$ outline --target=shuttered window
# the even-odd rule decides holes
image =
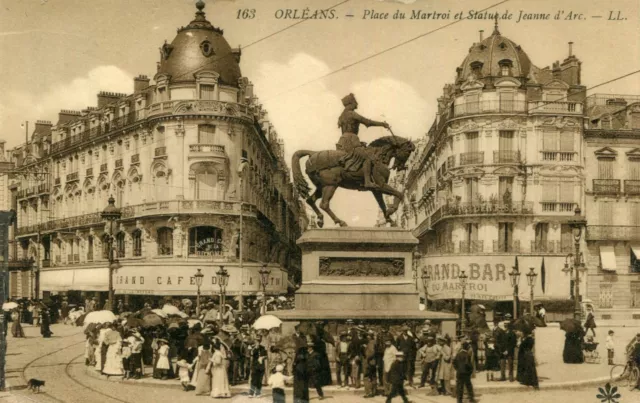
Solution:
[[[200,99],[205,100],[215,100],[215,86],[213,85],[209,85],[201,84],[200,87]]]
[[[542,201],[553,201],[553,202],[557,201],[557,192],[558,186],[556,182],[545,182],[542,186]]]
[[[500,110],[504,112],[509,112],[514,110],[514,93],[510,92],[506,92],[504,93],[500,93],[499,97],[500,99]]]
[[[199,125],[198,130],[199,128],[198,137],[198,144],[216,144],[216,127],[212,125]]]
[[[479,133],[477,132],[473,132],[469,133],[466,133],[466,151],[469,152],[477,152],[479,149]]]
[[[466,229],[466,241],[468,242],[477,241],[478,239],[478,224],[476,223],[467,223],[466,225],[465,223]]]
[[[466,180],[466,184],[467,202],[473,202],[474,198],[478,191],[478,179],[476,178],[467,178]]]
[[[512,151],[513,149],[514,132],[512,131],[500,131],[499,134],[499,150],[502,151]]]
[[[613,179],[613,173],[614,161],[616,160],[610,159],[599,159],[598,162],[598,178],[601,179]]]
[[[543,151],[557,151],[558,149],[558,133],[554,132],[544,132],[543,135]]]
[[[605,202],[599,202],[599,225],[613,225],[613,203]]]
[[[571,152],[575,151],[574,146],[574,137],[573,133],[564,133],[560,135],[560,151],[565,152]]]
[[[562,183],[560,187],[560,202],[574,202],[574,186],[576,186],[572,183]]]
[[[636,226],[640,226],[640,203],[629,203],[629,213],[631,221],[631,225]]]
[[[629,179],[634,180],[640,180],[640,160],[630,160],[629,163]]]

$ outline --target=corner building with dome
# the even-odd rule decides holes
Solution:
[[[509,276],[517,258],[520,273],[520,300],[530,300],[526,275],[532,266],[538,275],[534,289],[536,300],[569,299],[573,284],[571,276],[562,271],[568,254],[575,251],[571,222],[585,217],[585,168],[582,131],[586,88],[581,82],[581,62],[572,52],[570,42],[568,57],[550,67],[540,68],[535,65],[521,46],[501,34],[497,23],[491,35],[472,44],[467,55],[455,72],[455,82],[445,85],[439,98],[436,117],[426,136],[420,140],[407,170],[400,179],[406,187],[406,198],[400,211],[402,227],[411,228],[420,241],[418,249],[422,257],[417,270],[427,267],[430,275],[427,297],[431,300],[460,299],[459,275],[462,269],[468,277],[466,299],[512,301],[513,291]],[[582,290],[587,291],[581,278]]]
[[[112,195],[123,216],[113,227],[114,250],[121,267],[114,272],[113,281],[116,297],[138,306],[149,296],[191,296],[196,294],[194,276],[200,268],[204,276],[202,295],[219,295],[216,272],[222,265],[230,273],[226,295],[251,296],[262,291],[258,270],[266,263],[271,271],[266,294],[285,293],[299,277],[301,256],[295,242],[306,225],[306,217],[291,184],[282,141],[254,93],[252,83],[240,73],[241,50],[230,48],[221,30],[206,20],[203,1],[198,1],[194,20],[179,30],[174,40],[160,46],[160,60],[153,81],[144,76],[134,78],[134,94],[99,92],[96,106],[80,111],[61,110],[57,122],[38,121],[28,143],[8,152],[18,171],[11,186],[18,217],[12,246],[18,259],[32,260],[31,275],[12,274],[10,297],[24,297],[66,294],[80,300],[92,295],[106,301],[108,286],[108,241],[111,228],[100,216]]]

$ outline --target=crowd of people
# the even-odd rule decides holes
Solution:
[[[22,299],[17,301],[13,301],[9,299],[3,304],[3,311],[4,319],[3,323],[5,335],[9,333],[15,338],[24,338],[25,334],[22,325],[27,324],[39,327],[43,338],[50,338],[53,334],[50,329],[51,323],[57,323],[59,316],[59,310],[54,307],[46,305],[41,301],[37,300]],[[11,327],[9,330],[9,323]]]

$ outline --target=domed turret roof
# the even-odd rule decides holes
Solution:
[[[460,67],[462,69],[460,78],[465,79],[471,74],[475,67],[480,70],[482,77],[492,76],[496,77],[501,75],[501,64],[510,61],[511,71],[511,77],[528,77],[532,64],[527,54],[523,51],[521,47],[509,39],[501,35],[496,22],[492,35],[486,38],[479,43],[474,44],[470,49],[469,53]]]
[[[233,51],[223,36],[223,30],[214,26],[206,19],[203,11],[205,4],[200,0],[196,5],[198,10],[193,21],[186,26],[178,29],[178,34],[170,44],[165,43],[161,48],[161,60],[158,74],[169,74],[173,82],[190,81],[195,81],[194,74],[200,71],[215,71],[220,75],[219,82],[224,84],[237,86],[241,73],[239,65],[239,54]]]

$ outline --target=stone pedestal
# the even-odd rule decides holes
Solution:
[[[339,322],[349,319],[364,321],[400,321],[434,319],[455,322],[456,315],[419,310],[419,295],[413,275],[413,251],[418,241],[409,231],[395,228],[332,228],[307,230],[297,241],[302,251],[302,286],[296,293],[296,310],[272,312],[284,321],[326,320]]]

